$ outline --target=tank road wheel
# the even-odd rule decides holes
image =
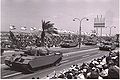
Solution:
[[[33,73],[34,71],[30,65],[28,64],[24,65],[22,65],[23,71],[25,73]]]

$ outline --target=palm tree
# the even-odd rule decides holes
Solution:
[[[57,30],[58,29],[54,27],[54,23],[52,23],[49,21],[45,22],[45,20],[42,20],[42,27],[41,40],[41,45],[44,46],[45,46],[45,33],[54,34],[52,33],[58,34]]]

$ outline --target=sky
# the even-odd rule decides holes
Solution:
[[[106,23],[106,27],[108,28],[103,28],[103,34],[109,34],[110,32],[110,27],[112,26],[116,26],[116,28],[112,28],[112,34],[115,34],[119,32],[119,0],[1,0],[1,31],[9,31],[9,25],[11,24],[15,26],[16,26],[16,31],[20,31],[20,27],[22,26],[26,26],[28,32],[30,31],[30,27],[36,27],[38,31],[39,27],[41,30],[41,20],[50,21],[55,24],[54,26],[59,29],[62,30],[68,30],[77,33],[79,29],[79,20],[73,21],[74,18],[78,18],[81,19],[85,17],[86,17],[90,20],[89,21],[83,20],[82,23],[81,28],[82,26],[82,32],[85,33],[90,33],[92,29],[93,30],[95,29],[94,26],[94,17],[95,19],[97,15],[105,17]],[[100,30],[99,28],[99,32],[100,34]]]

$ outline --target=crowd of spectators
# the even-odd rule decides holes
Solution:
[[[15,35],[15,37],[17,41],[17,44],[19,41],[20,44],[16,46],[19,46],[23,48],[29,46],[35,46],[35,45],[39,47],[40,47],[41,41],[40,36],[39,36],[32,34],[33,35],[29,34],[19,34]],[[45,43],[46,47],[54,47],[52,46],[58,47],[62,41],[70,38],[71,39],[76,39],[76,36],[62,35],[53,36],[55,35],[48,35],[50,36],[45,36]],[[4,47],[4,48],[8,46],[11,47],[17,47],[12,45],[14,44],[10,44],[13,42],[11,40],[11,43],[6,44],[6,41],[5,44],[3,41],[2,43],[2,47]]]
[[[67,40],[71,40],[76,41],[77,40],[77,36],[75,35],[70,35],[72,36],[68,35],[61,35],[57,36],[50,36],[50,38],[47,38],[46,36],[46,41],[45,41],[47,46],[54,47],[52,46],[59,47],[62,41]]]
[[[76,65],[78,64],[70,66],[67,70],[61,71],[60,74],[56,75],[55,73],[54,77],[53,75],[51,79],[119,79],[119,69],[120,71],[119,62],[119,51],[113,51],[115,52],[110,52],[108,56],[103,56],[99,58],[93,60],[88,63],[84,63],[81,65]]]

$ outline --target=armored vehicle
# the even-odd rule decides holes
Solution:
[[[103,41],[105,42],[101,42],[99,48],[101,50],[114,50],[116,47],[117,46],[113,43],[109,41]]]
[[[88,45],[96,45],[97,43],[98,42],[91,39],[87,39],[89,40],[85,40],[83,43],[83,44]]]
[[[14,52],[14,54],[7,56],[4,61],[5,61],[5,64],[10,67],[14,69],[15,68],[19,68],[26,73],[34,72],[34,69],[39,68],[50,65],[57,65],[62,59],[62,53],[60,52],[52,52],[46,48],[44,47],[27,47],[26,50],[19,50]]]
[[[59,45],[62,47],[67,48],[71,47],[75,47],[79,44],[78,43],[72,40],[65,40]]]

